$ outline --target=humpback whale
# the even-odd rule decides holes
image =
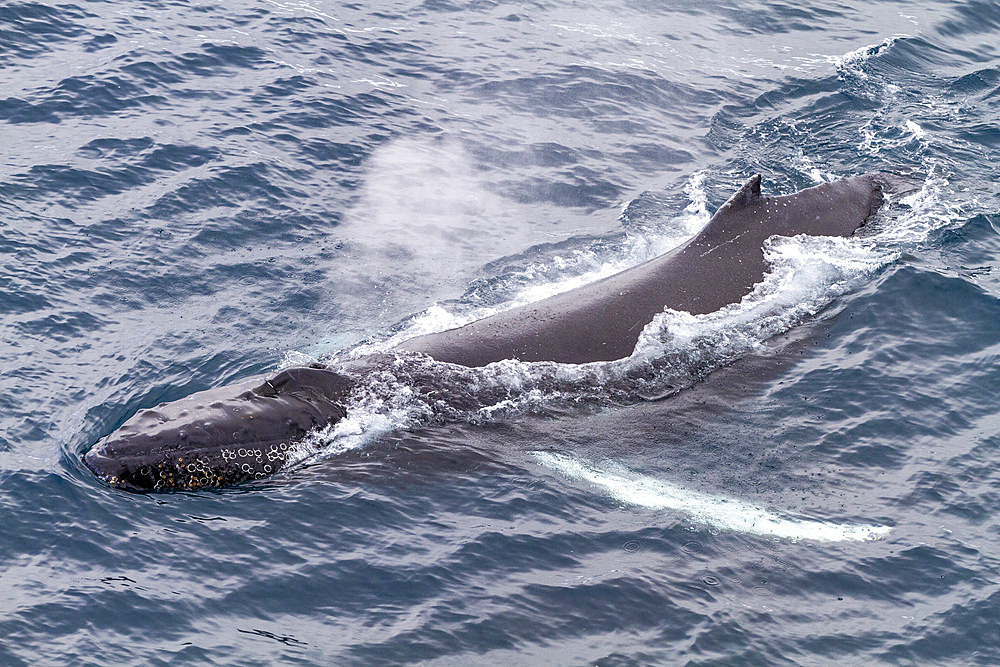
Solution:
[[[895,181],[890,174],[866,174],[827,183],[784,196],[762,196],[760,173],[753,176],[720,208],[696,236],[667,253],[602,280],[450,330],[412,338],[391,349],[389,354],[423,354],[435,361],[469,367],[480,367],[505,359],[576,364],[618,360],[632,354],[644,327],[666,308],[702,315],[742,300],[768,271],[762,246],[773,235],[851,236],[883,206],[883,191],[891,191]],[[376,355],[335,369],[317,365],[288,368],[272,375],[260,375],[140,411],[83,454],[84,464],[107,484],[132,491],[176,490],[226,486],[267,476],[301,457],[301,446],[310,433],[344,419],[351,391],[359,384],[356,376],[386,361]]]

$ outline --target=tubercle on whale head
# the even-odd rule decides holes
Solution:
[[[272,376],[257,376],[232,385],[193,394],[183,399],[138,412],[117,430],[97,443],[83,455],[84,464],[100,478],[112,486],[136,492],[198,489],[227,486],[268,476],[301,457],[304,438],[313,430],[336,422],[344,417],[346,398],[355,383],[350,377],[321,366],[288,368]]]

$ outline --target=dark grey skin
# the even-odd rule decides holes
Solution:
[[[195,393],[185,398],[140,411],[113,433],[97,443],[83,457],[88,468],[109,484],[132,491],[180,490],[227,486],[272,474],[295,458],[297,444],[312,430],[338,421],[346,415],[344,404],[354,382],[347,376],[321,368],[295,367],[270,376],[259,375],[223,387]]]
[[[859,176],[821,185],[784,197],[762,197],[760,189],[761,177],[758,173],[721,207],[704,229],[690,241],[654,259],[594,283],[448,331],[414,338],[401,344],[397,349],[426,353],[435,360],[475,367],[512,357],[523,361],[551,361],[574,364],[621,359],[632,354],[642,329],[667,307],[700,315],[740,301],[762,279],[766,269],[762,243],[772,235],[850,236],[881,207],[883,199],[880,185],[872,175]]]
[[[894,177],[886,175],[864,175],[828,183],[787,196],[762,197],[758,173],[721,207],[698,235],[668,253],[603,280],[451,330],[414,338],[396,346],[395,351],[425,354],[437,361],[477,368],[504,359],[578,364],[626,358],[633,352],[642,329],[666,308],[702,315],[740,301],[766,274],[763,242],[772,235],[849,236],[866,223],[883,204],[883,190]],[[181,400],[140,411],[84,455],[84,462],[102,481],[132,491],[189,489],[219,487],[268,476],[296,458],[296,450],[311,431],[342,420],[357,374],[378,361],[360,361],[343,373],[321,367],[293,367],[271,376],[257,376],[225,387],[199,392]]]

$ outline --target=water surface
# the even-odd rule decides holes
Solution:
[[[0,12],[0,371],[7,387],[0,404],[0,663],[557,663],[561,664],[918,662],[1000,662],[1000,325],[999,63],[996,3],[734,3],[428,2],[379,5],[289,2],[6,4]],[[774,272],[744,304],[700,319],[666,312],[625,364],[585,369],[502,364],[474,378],[492,385],[494,400],[429,424],[400,377],[382,378],[308,464],[250,485],[219,491],[138,496],[104,487],[79,463],[79,454],[139,409],[299,360],[384,348],[404,336],[450,326],[590,281],[654,256],[694,233],[749,174],[761,171],[769,193],[787,193],[834,178],[881,169],[910,173],[923,185],[858,239],[775,240],[768,250]],[[661,384],[629,383],[635,368],[654,368]],[[689,389],[650,401],[673,381]]]

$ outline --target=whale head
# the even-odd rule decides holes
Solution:
[[[82,458],[86,466],[108,484],[131,491],[185,490],[226,486],[267,476],[302,457],[302,441],[312,431],[340,420],[345,414],[345,400],[354,383],[346,376],[321,367],[293,367],[271,376],[259,376],[225,387],[196,393],[180,400],[140,411],[115,431],[95,444]]]

